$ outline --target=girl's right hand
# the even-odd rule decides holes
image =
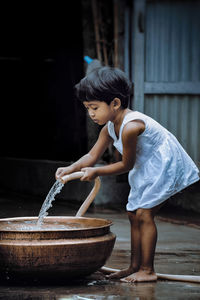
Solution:
[[[56,180],[57,180],[64,176],[65,175],[67,175],[73,173],[73,170],[71,166],[67,166],[69,167],[62,167],[58,168],[55,174]]]

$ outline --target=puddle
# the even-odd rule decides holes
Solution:
[[[76,282],[76,283],[59,286],[0,286],[0,300],[70,300],[86,300],[91,299],[102,300],[106,299],[107,300],[155,300],[159,299],[166,300],[172,299],[199,300],[200,289],[200,285],[196,284],[190,284],[178,282],[161,281],[150,283],[139,283],[135,284],[121,283],[118,281],[111,281],[103,279],[98,279],[100,275],[95,273],[88,278]]]

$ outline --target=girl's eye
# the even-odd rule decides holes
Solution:
[[[95,107],[94,106],[93,110],[97,110],[99,108]]]

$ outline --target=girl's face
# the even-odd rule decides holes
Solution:
[[[83,103],[88,112],[89,115],[92,120],[96,123],[100,125],[102,125],[106,124],[109,120],[112,121],[113,117],[112,101],[110,105],[109,106],[106,102],[95,100],[93,101],[84,101]]]

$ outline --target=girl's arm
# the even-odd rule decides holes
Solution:
[[[81,180],[91,180],[98,176],[111,175],[115,175],[125,173],[129,171],[133,168],[135,162],[136,156],[136,149],[137,139],[138,135],[144,131],[144,124],[139,121],[130,121],[132,122],[127,123],[124,128],[122,133],[123,153],[122,160],[119,162],[108,165],[107,166],[91,168],[84,168],[81,170],[85,172],[85,173]]]
[[[71,165],[67,167],[62,167],[57,169],[56,174],[56,179],[58,179],[63,176],[80,170],[86,167],[90,167],[94,165],[99,159],[103,154],[108,147],[112,140],[108,133],[107,125],[105,125],[102,129],[100,133],[97,141],[91,150],[77,161]]]

